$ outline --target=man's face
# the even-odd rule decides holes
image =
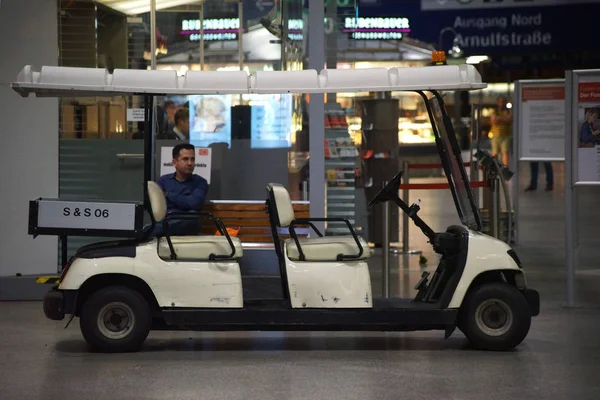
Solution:
[[[176,170],[180,175],[187,176],[191,175],[193,173],[195,166],[195,154],[193,150],[187,149],[182,149],[179,154],[178,158],[173,160],[173,164]]]

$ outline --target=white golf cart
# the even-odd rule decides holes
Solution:
[[[238,238],[230,236],[222,222],[208,214],[167,215],[165,195],[149,176],[153,140],[146,138],[145,209],[151,217],[152,227],[140,227],[140,205],[107,204],[102,229],[105,234],[115,224],[115,236],[123,236],[129,228],[132,238],[83,246],[65,265],[58,284],[50,289],[42,302],[46,316],[55,321],[78,316],[83,337],[95,350],[116,352],[138,350],[151,330],[316,330],[396,331],[443,330],[448,338],[457,326],[476,348],[494,350],[509,350],[520,344],[528,333],[532,317],[539,314],[539,294],[527,286],[522,266],[515,252],[503,242],[480,233],[481,223],[451,123],[438,90],[470,90],[485,87],[475,68],[466,65],[387,69],[332,71],[257,72],[248,78],[244,72],[209,72],[189,71],[169,84],[164,81],[167,71],[137,71],[115,70],[112,75],[103,70],[44,66],[39,74],[26,67],[12,87],[24,97],[32,92],[42,96],[70,95],[75,90],[80,95],[142,94],[146,96],[146,128],[150,127],[151,113],[149,96],[172,93],[206,93],[212,85],[230,85],[211,92],[255,93],[413,90],[422,96],[427,106],[440,157],[462,225],[448,227],[445,232],[434,232],[418,215],[419,205],[408,206],[398,195],[402,170],[371,200],[370,204],[392,201],[406,213],[427,237],[441,259],[434,275],[425,273],[416,286],[415,298],[373,298],[367,260],[372,252],[348,221],[348,236],[323,236],[311,222],[333,220],[328,218],[296,219],[290,197],[285,187],[275,183],[266,186],[265,210],[268,214],[282,282],[283,299],[251,301],[243,298],[241,271],[238,260],[244,256],[244,247]],[[83,234],[94,231],[93,227],[62,226],[59,211],[65,208],[65,201],[40,199],[31,202],[30,229],[31,234]],[[212,219],[221,235],[169,236],[169,222],[176,218],[199,218]],[[294,228],[299,225],[312,225],[315,237],[299,238]],[[164,224],[166,236],[158,239],[150,236],[153,225]],[[280,228],[288,228],[291,239],[279,240]],[[132,220],[128,228],[119,221]]]

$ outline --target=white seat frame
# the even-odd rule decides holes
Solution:
[[[205,212],[172,212],[167,214],[166,198],[160,186],[152,181],[148,181],[147,184],[149,201],[151,210],[150,214],[153,224],[162,223],[164,228],[165,235],[170,251],[170,260],[178,260],[173,241],[169,233],[168,221],[170,218],[177,219],[199,219],[199,217],[205,217],[215,222],[217,228],[220,233],[227,241],[231,249],[231,254],[217,254],[211,253],[207,259],[211,261],[222,260],[229,260],[240,257],[242,254],[236,254],[236,248],[241,249],[241,243],[234,245],[233,241],[223,223],[219,218],[215,218],[212,214]],[[160,253],[160,240],[157,240],[157,252]],[[180,261],[188,261],[187,258]],[[189,260],[193,262],[199,260]],[[239,242],[239,238],[235,238]]]
[[[286,188],[280,184],[274,183],[269,183],[267,187],[270,202],[274,205],[270,211],[274,216],[274,220],[278,227],[288,228],[290,235],[296,246],[299,254],[299,261],[322,262],[361,260],[368,257],[370,250],[368,247],[365,249],[349,221],[343,218],[295,218],[291,199]],[[349,229],[351,236],[344,236],[340,242],[341,246],[347,246],[349,238],[353,239],[358,249],[358,254],[337,254],[335,260],[327,259],[321,260],[313,259],[307,260],[306,256],[302,250],[301,244],[295,231],[295,226],[299,224],[308,224],[320,238],[324,235],[316,228],[312,222],[345,222]],[[336,236],[332,236],[330,240],[335,241]]]

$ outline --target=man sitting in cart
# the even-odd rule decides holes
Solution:
[[[172,153],[175,172],[163,175],[157,180],[157,184],[161,187],[165,194],[167,205],[167,214],[174,212],[186,213],[191,212],[201,212],[204,205],[209,186],[207,180],[200,176],[194,173],[195,163],[195,146],[188,143],[182,143],[176,145],[173,149]],[[169,218],[169,235],[198,235],[201,219],[185,220],[173,218]],[[157,223],[154,232],[154,236],[164,236],[164,231],[162,223]]]

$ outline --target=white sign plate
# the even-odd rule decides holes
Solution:
[[[136,207],[135,203],[117,203],[95,202],[76,201],[48,200],[43,199],[39,201],[38,214],[38,220],[37,224],[38,228],[55,228],[78,229],[103,230],[122,230],[133,231],[135,228],[135,215]]]
[[[127,121],[130,122],[144,122],[145,118],[144,119],[145,115],[144,109],[136,108],[128,108],[127,111]]]
[[[565,154],[565,85],[524,84],[521,89],[520,102],[519,106],[520,124],[518,128],[521,152],[520,159],[525,161],[550,159],[557,160],[564,160]]]
[[[194,174],[198,175],[206,179],[208,184],[210,184],[211,169],[212,149],[210,148],[196,148],[195,160],[196,164]],[[166,146],[161,148],[161,161],[160,176],[171,173],[175,173],[175,169],[172,163],[173,158],[172,155],[173,146]]]

